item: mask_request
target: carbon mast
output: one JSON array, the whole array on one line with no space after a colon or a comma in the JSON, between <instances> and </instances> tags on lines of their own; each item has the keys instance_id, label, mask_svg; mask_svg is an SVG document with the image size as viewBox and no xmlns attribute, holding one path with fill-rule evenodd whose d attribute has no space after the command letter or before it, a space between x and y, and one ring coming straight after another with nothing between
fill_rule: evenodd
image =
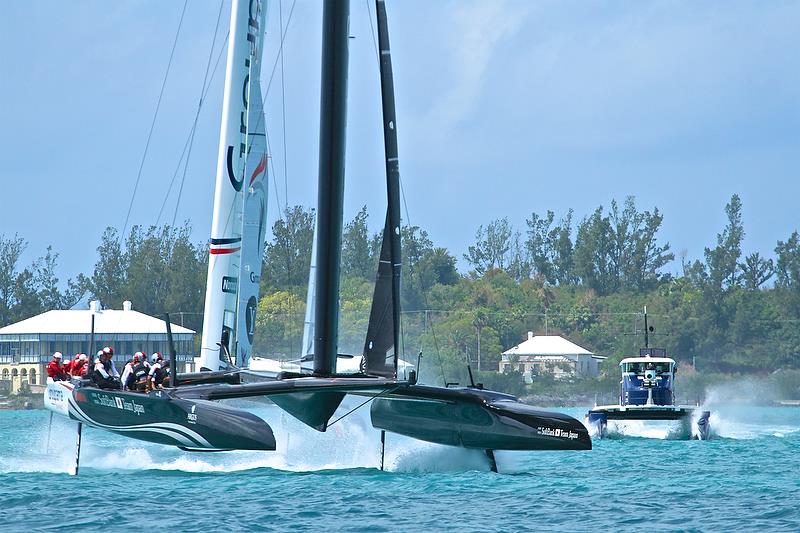
<instances>
[{"instance_id":1,"label":"carbon mast","mask_svg":"<svg viewBox=\"0 0 800 533\"><path fill-rule=\"evenodd\" d=\"M345 160L349 14L349 0L326 0L323 11L323 26L321 80L319 179L317 219L318 231L316 262L316 296L314 346L314 374L320 376L334 375L338 351L339 295Z\"/></svg>"}]
</instances>

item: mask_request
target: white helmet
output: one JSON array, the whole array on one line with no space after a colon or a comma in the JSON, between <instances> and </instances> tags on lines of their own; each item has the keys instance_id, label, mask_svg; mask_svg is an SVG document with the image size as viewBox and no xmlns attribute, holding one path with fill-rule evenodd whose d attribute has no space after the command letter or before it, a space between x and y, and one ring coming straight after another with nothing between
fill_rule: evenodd
<instances>
[{"instance_id":1,"label":"white helmet","mask_svg":"<svg viewBox=\"0 0 800 533\"><path fill-rule=\"evenodd\" d=\"M82 353L80 354L79 355L79 360L83 360L83 361L87 360L87 355Z\"/></svg>"},{"instance_id":2,"label":"white helmet","mask_svg":"<svg viewBox=\"0 0 800 533\"><path fill-rule=\"evenodd\" d=\"M53 358L56 359L62 359L63 356L61 352L57 351L55 353L54 351Z\"/></svg>"},{"instance_id":3,"label":"white helmet","mask_svg":"<svg viewBox=\"0 0 800 533\"><path fill-rule=\"evenodd\" d=\"M151 355L151 361L153 364L157 363L160 358L161 360L161 355L157 352L156 352Z\"/></svg>"}]
</instances>

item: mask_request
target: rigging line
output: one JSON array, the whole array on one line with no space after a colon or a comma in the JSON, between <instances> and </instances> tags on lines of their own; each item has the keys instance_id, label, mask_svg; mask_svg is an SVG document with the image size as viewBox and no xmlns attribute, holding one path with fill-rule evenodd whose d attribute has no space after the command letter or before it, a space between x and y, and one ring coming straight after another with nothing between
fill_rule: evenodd
<instances>
[{"instance_id":1,"label":"rigging line","mask_svg":"<svg viewBox=\"0 0 800 533\"><path fill-rule=\"evenodd\" d=\"M221 15L223 10L224 0L221 0L215 27L214 35L213 35L203 79L203 83L197 109L192 127L184 169L176 201L175 209L172 220L172 226L174 226L177 216L187 173L199 116L202 108L207 86L210 85L209 73L213 56L214 48L219 30Z\"/></svg>"},{"instance_id":2,"label":"rigging line","mask_svg":"<svg viewBox=\"0 0 800 533\"><path fill-rule=\"evenodd\" d=\"M377 43L375 31L373 23L373 18L371 13L370 4L370 0L365 0L365 3L368 14L368 19L370 27L372 34L372 38L375 52L378 65L380 65L380 54Z\"/></svg>"},{"instance_id":3,"label":"rigging line","mask_svg":"<svg viewBox=\"0 0 800 533\"><path fill-rule=\"evenodd\" d=\"M286 123L285 88L284 49L283 38L279 51L281 70L281 94L282 116L283 153L284 157L283 165L285 202L288 210L288 165L287 146ZM287 273L287 279L291 286L291 269L292 263L287 241L286 251ZM283 28L282 4L284 0L279 0L279 16L280 28ZM290 307L289 311L294 314L294 302L290 294L288 301ZM290 352L293 352L293 342L290 341L289 346ZM285 31L288 31L288 22L286 29L282 34L285 35ZM288 228L288 212L287 214L287 230Z\"/></svg>"},{"instance_id":4,"label":"rigging line","mask_svg":"<svg viewBox=\"0 0 800 533\"><path fill-rule=\"evenodd\" d=\"M283 48L286 35L288 33L288 29L294 10L296 4L296 0L294 0L288 16L285 28L282 27L278 29L281 30L281 37L279 46L278 57L277 55L268 81L266 90L264 94L264 103L266 100L266 96L269 92L277 67L278 62L282 53Z\"/></svg>"},{"instance_id":5,"label":"rigging line","mask_svg":"<svg viewBox=\"0 0 800 533\"><path fill-rule=\"evenodd\" d=\"M196 126L197 118L196 116L194 124L188 135L181 155L169 185L157 218L156 225L160 224L159 223L173 186L181 167L183 161L183 157L189 145L190 140L193 135L193 131ZM210 85L214 78L218 69L220 60L226 48L225 48L229 37L229 33L227 33L225 39L224 39L215 63L214 69L211 74L208 85L206 87L202 99L204 101L210 89Z\"/></svg>"},{"instance_id":6,"label":"rigging line","mask_svg":"<svg viewBox=\"0 0 800 533\"><path fill-rule=\"evenodd\" d=\"M273 183L273 187L275 190L275 200L279 219L283 219L283 215L279 199L279 192L276 179L276 174L272 157L268 157L268 164L271 169L270 175L272 178ZM271 154L271 148L269 135L267 127L265 129L265 139L267 147L267 152Z\"/></svg>"},{"instance_id":7,"label":"rigging line","mask_svg":"<svg viewBox=\"0 0 800 533\"><path fill-rule=\"evenodd\" d=\"M153 118L148 135L145 147L137 174L137 177L122 232L119 237L123 239L126 231L135 197L141 177L143 168L151 140L161 103L164 91L171 67L174 55L188 2L188 0L185 0L169 58L167 67L160 91L155 112Z\"/></svg>"},{"instance_id":8,"label":"rigging line","mask_svg":"<svg viewBox=\"0 0 800 533\"><path fill-rule=\"evenodd\" d=\"M288 16L285 28L279 28L281 35L278 54L273 64L272 70L267 85L266 89L263 93L262 102L262 108L266 110L266 101L277 67L278 62L281 58L285 39L294 10L296 4L296 0L294 0ZM257 127L261 126L261 121L264 120L263 114L258 119L256 126ZM288 197L285 202L288 209Z\"/></svg>"},{"instance_id":9,"label":"rigging line","mask_svg":"<svg viewBox=\"0 0 800 533\"><path fill-rule=\"evenodd\" d=\"M357 406L336 419L326 426L329 428L342 419L348 416L368 403L376 399L381 396L395 391L399 389L401 385L397 385L397 386L384 390L375 395L370 397L366 400Z\"/></svg>"},{"instance_id":10,"label":"rigging line","mask_svg":"<svg viewBox=\"0 0 800 533\"><path fill-rule=\"evenodd\" d=\"M286 125L285 87L284 53L283 52L284 48L283 43L279 49L279 53L281 68L281 88L282 110L283 147L284 157L284 178L285 198L288 206L288 167ZM283 28L282 5L283 0L279 0L279 13L280 27Z\"/></svg>"},{"instance_id":11,"label":"rigging line","mask_svg":"<svg viewBox=\"0 0 800 533\"><path fill-rule=\"evenodd\" d=\"M444 384L448 383L445 377L444 367L432 318L430 324L434 342L434 346L439 364L442 379ZM400 191L406 214L406 228L408 229L412 227L407 203L402 178L402 176L398 176L400 187ZM429 303L426 291L422 291L423 300L426 308L429 308ZM408 262L409 275L413 275L413 264Z\"/></svg>"}]
</instances>

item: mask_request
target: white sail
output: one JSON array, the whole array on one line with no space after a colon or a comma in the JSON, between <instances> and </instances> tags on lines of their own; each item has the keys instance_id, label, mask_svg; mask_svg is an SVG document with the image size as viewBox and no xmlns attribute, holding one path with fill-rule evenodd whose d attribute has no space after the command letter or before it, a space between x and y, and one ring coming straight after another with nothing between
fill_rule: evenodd
<instances>
[{"instance_id":1,"label":"white sail","mask_svg":"<svg viewBox=\"0 0 800 533\"><path fill-rule=\"evenodd\" d=\"M226 366L227 354L235 353L236 325L243 226L243 186L246 180L246 158L248 151L247 122L248 118L248 96L251 92L250 73L256 55L260 56L265 14L261 0L232 0L230 33L225 82L211 234L209 264L200 355L196 362L197 369L218 370Z\"/></svg>"},{"instance_id":2,"label":"white sail","mask_svg":"<svg viewBox=\"0 0 800 533\"><path fill-rule=\"evenodd\" d=\"M313 353L314 333L315 301L316 279L316 260L317 238L317 224L315 222L308 284L303 337L300 357L303 357Z\"/></svg>"},{"instance_id":3,"label":"white sail","mask_svg":"<svg viewBox=\"0 0 800 533\"><path fill-rule=\"evenodd\" d=\"M239 293L236 330L236 366L248 367L252 349L259 292L261 268L263 260L265 242L268 190L267 183L267 152L265 130L265 119L260 81L261 67L260 47L262 42L259 37L257 50L253 54L250 69L250 77L248 103L247 133L248 145L246 163L247 190L243 195L243 223Z\"/></svg>"}]
</instances>

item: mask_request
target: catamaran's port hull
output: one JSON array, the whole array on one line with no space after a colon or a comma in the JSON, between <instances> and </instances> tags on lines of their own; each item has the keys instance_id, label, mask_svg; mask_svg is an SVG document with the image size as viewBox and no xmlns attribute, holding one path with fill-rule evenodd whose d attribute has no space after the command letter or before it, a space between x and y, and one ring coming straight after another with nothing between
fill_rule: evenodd
<instances>
[{"instance_id":1,"label":"catamaran's port hull","mask_svg":"<svg viewBox=\"0 0 800 533\"><path fill-rule=\"evenodd\" d=\"M587 429L581 422L565 414L542 410L520 403L510 396L470 388L456 389L420 386L411 386L374 400L371 407L371 419L374 427L429 442L468 448L494 450L591 450L591 440Z\"/></svg>"},{"instance_id":2,"label":"catamaran's port hull","mask_svg":"<svg viewBox=\"0 0 800 533\"><path fill-rule=\"evenodd\" d=\"M700 440L705 440L709 437L710 429L709 422L710 412L693 407L685 406L599 406L587 412L587 421L589 426L594 428L596 435L601 438L605 437L607 432L607 421L612 420L665 421L682 421L688 423L695 423L697 432L693 432Z\"/></svg>"},{"instance_id":3,"label":"catamaran's port hull","mask_svg":"<svg viewBox=\"0 0 800 533\"><path fill-rule=\"evenodd\" d=\"M213 402L188 400L170 397L165 391L158 391L148 394L98 389L93 387L77 387L65 382L54 382L49 384L45 393L45 404L49 409L90 426L140 440L195 450L258 450L271 451L276 449L276 442L272 430L266 422L249 412L222 406Z\"/></svg>"}]
</instances>

